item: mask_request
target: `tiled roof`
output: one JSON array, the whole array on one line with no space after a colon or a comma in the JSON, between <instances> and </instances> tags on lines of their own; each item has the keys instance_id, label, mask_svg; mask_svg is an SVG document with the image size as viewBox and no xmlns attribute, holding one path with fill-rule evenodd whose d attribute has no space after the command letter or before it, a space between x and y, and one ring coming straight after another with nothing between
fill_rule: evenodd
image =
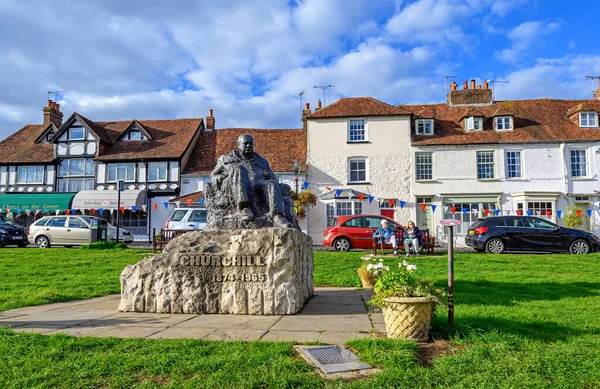
<instances>
[{"instance_id":1,"label":"tiled roof","mask_svg":"<svg viewBox=\"0 0 600 389\"><path fill-rule=\"evenodd\" d=\"M29 124L0 142L0 164L44 163L51 163L54 159L54 145L46 143L35 143L35 140L47 129L48 125L38 124Z\"/></svg>"},{"instance_id":2,"label":"tiled roof","mask_svg":"<svg viewBox=\"0 0 600 389\"><path fill-rule=\"evenodd\" d=\"M568 111L584 102L585 110L600 112L600 100L572 100L538 99L536 100L522 100L500 101L488 106L480 106L476 108L484 115L483 125L483 131L471 132L465 132L458 122L465 112L465 107L451 106L447 104L415 105L400 105L400 108L412 112L416 117L429 118L434 118L434 134L430 136L412 134L413 145L452 145L510 143L533 143L595 141L600 140L600 128L581 128L568 117ZM514 131L494 131L493 117L498 112L513 112Z\"/></svg>"},{"instance_id":3,"label":"tiled roof","mask_svg":"<svg viewBox=\"0 0 600 389\"><path fill-rule=\"evenodd\" d=\"M107 145L102 152L96 159L101 161L118 160L151 159L180 158L185 152L198 128L203 122L202 118L196 119L143 120L138 121L144 128L152 138L152 140L126 141L116 141L116 138L129 127L133 121L96 122L96 125L102 127L110 137L113 146Z\"/></svg>"},{"instance_id":4,"label":"tiled roof","mask_svg":"<svg viewBox=\"0 0 600 389\"><path fill-rule=\"evenodd\" d=\"M291 172L296 158L302 166L302 170L306 172L306 164L307 146L306 131L301 129L264 129L230 128L203 132L193 151L189 161L184 170L183 174L208 174L214 169L218 157L237 148L237 139L240 134L249 133L254 137L255 151L268 160L272 170L276 172Z\"/></svg>"},{"instance_id":5,"label":"tiled roof","mask_svg":"<svg viewBox=\"0 0 600 389\"><path fill-rule=\"evenodd\" d=\"M357 97L353 98L342 98L336 102L309 115L307 119L321 118L344 117L386 116L403 115L407 115L408 112L399 108L382 102L371 97Z\"/></svg>"},{"instance_id":6,"label":"tiled roof","mask_svg":"<svg viewBox=\"0 0 600 389\"><path fill-rule=\"evenodd\" d=\"M188 200L192 200L192 204L199 204L199 198L203 198L205 197L204 192L198 191L199 192L195 192L171 199L171 200L168 201L172 203L179 201L181 202L180 206L188 206L187 202Z\"/></svg>"}]
</instances>

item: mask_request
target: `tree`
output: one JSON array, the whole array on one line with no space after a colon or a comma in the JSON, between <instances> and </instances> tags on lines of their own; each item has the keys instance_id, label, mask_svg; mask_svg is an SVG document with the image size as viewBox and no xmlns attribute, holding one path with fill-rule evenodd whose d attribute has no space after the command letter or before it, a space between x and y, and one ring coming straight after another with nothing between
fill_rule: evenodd
<instances>
[{"instance_id":1,"label":"tree","mask_svg":"<svg viewBox=\"0 0 600 389\"><path fill-rule=\"evenodd\" d=\"M575 228L579 227L583 225L583 210L574 203L566 208L564 220L565 225L570 228Z\"/></svg>"}]
</instances>

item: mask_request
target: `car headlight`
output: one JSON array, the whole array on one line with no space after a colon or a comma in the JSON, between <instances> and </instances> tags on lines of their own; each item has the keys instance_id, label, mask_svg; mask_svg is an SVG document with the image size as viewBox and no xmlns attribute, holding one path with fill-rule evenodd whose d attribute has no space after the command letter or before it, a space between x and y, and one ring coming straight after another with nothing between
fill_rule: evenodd
<instances>
[{"instance_id":1,"label":"car headlight","mask_svg":"<svg viewBox=\"0 0 600 389\"><path fill-rule=\"evenodd\" d=\"M0 228L0 234L4 234L7 233L7 230Z\"/></svg>"}]
</instances>

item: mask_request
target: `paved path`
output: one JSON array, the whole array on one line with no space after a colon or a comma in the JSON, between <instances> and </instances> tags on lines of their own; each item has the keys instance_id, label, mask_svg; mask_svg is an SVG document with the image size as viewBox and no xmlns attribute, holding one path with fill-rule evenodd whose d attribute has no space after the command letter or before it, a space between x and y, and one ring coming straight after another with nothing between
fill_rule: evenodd
<instances>
[{"instance_id":1,"label":"paved path","mask_svg":"<svg viewBox=\"0 0 600 389\"><path fill-rule=\"evenodd\" d=\"M372 295L372 290L358 290L351 288L316 288L314 296L299 314L272 316L169 314L118 312L119 295L23 308L0 312L0 325L11 327L16 331L31 332L46 334L62 333L74 336L117 337L128 338L189 338L213 340L234 340L295 341L301 343L318 341L330 344L340 344L350 339L376 336L385 332L382 315L366 308L365 303Z\"/></svg>"}]
</instances>

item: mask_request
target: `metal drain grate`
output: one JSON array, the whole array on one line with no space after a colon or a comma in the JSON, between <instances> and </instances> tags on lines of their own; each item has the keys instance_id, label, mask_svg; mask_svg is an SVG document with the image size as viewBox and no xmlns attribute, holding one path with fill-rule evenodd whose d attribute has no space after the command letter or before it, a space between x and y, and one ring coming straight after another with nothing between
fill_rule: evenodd
<instances>
[{"instance_id":1,"label":"metal drain grate","mask_svg":"<svg viewBox=\"0 0 600 389\"><path fill-rule=\"evenodd\" d=\"M339 346L306 346L297 349L302 353L320 368L325 374L358 370L371 369L372 366L358 360L358 356L350 351Z\"/></svg>"}]
</instances>

